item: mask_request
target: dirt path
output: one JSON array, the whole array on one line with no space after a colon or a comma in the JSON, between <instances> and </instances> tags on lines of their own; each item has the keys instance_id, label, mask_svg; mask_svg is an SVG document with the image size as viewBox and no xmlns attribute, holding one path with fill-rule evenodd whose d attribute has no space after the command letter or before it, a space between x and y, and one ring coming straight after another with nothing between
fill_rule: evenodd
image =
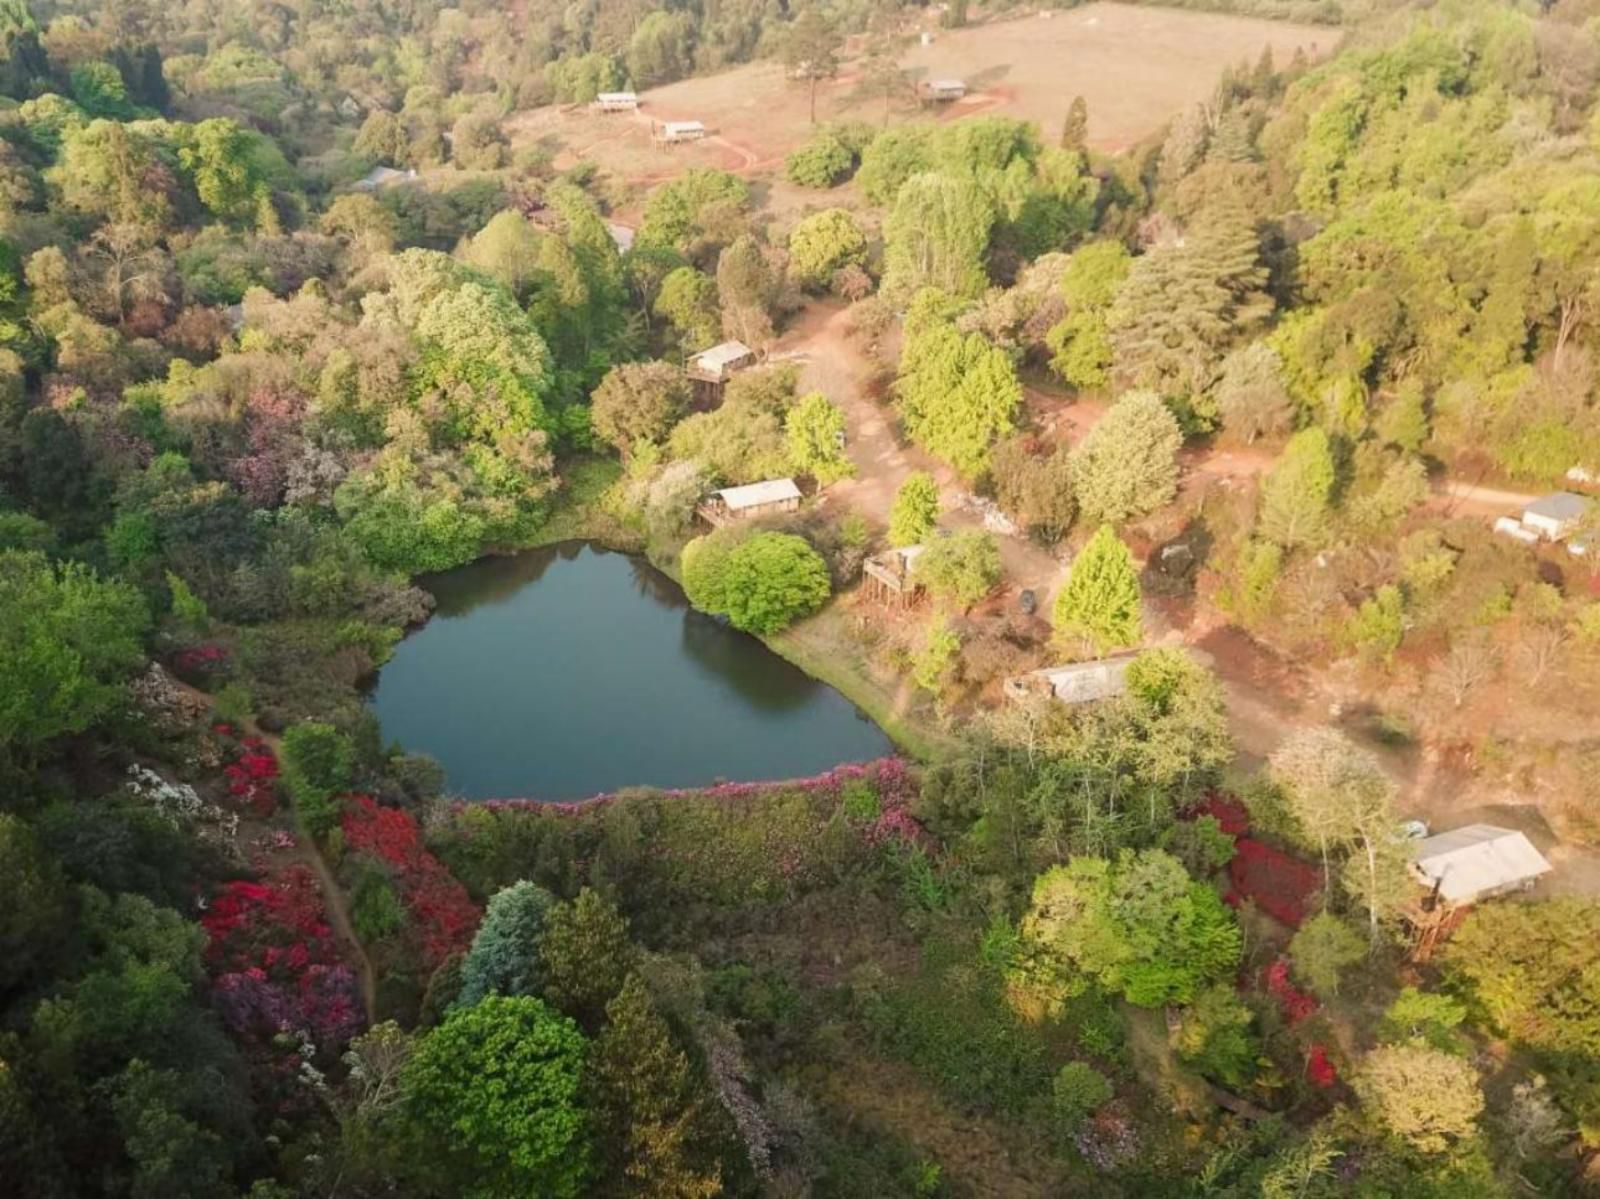
<instances>
[{"instance_id":1,"label":"dirt path","mask_svg":"<svg viewBox=\"0 0 1600 1199\"><path fill-rule=\"evenodd\" d=\"M899 442L890 406L876 402L867 394L866 385L876 372L873 364L851 333L849 308L831 301L808 305L794 325L773 348L773 357L791 356L801 367L801 389L821 391L842 408L847 421L846 449L857 468L856 477L830 486L821 503L852 508L880 526L886 526L897 489L913 471L927 471L939 484L943 526L954 528L981 527L981 516L963 507L968 491L953 469L916 447ZM1010 586L1048 592L1061 574L1061 564L1048 552L1021 537L1001 535L999 541L1007 581Z\"/></svg>"},{"instance_id":2,"label":"dirt path","mask_svg":"<svg viewBox=\"0 0 1600 1199\"><path fill-rule=\"evenodd\" d=\"M377 1005L375 971L350 919L347 898L317 846L309 838L297 833L292 857L312 870L322 891L325 909L337 940L341 941L347 955L355 962L363 1005L369 1025L375 1022ZM281 764L283 753L281 737L263 730L251 719L237 722L246 734L262 739ZM174 686L209 707L214 703L212 696L169 675Z\"/></svg>"}]
</instances>

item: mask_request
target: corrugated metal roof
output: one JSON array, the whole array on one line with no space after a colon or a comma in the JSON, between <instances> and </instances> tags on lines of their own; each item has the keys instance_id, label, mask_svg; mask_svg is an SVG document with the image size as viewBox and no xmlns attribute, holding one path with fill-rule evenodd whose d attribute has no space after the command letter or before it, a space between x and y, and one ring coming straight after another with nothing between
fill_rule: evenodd
<instances>
[{"instance_id":1,"label":"corrugated metal roof","mask_svg":"<svg viewBox=\"0 0 1600 1199\"><path fill-rule=\"evenodd\" d=\"M1590 502L1586 497L1575 493L1562 491L1545 496L1528 505L1524 510L1524 519L1531 515L1554 521L1562 522L1575 520L1582 516Z\"/></svg>"},{"instance_id":2,"label":"corrugated metal roof","mask_svg":"<svg viewBox=\"0 0 1600 1199\"><path fill-rule=\"evenodd\" d=\"M730 510L734 511L801 498L801 492L792 479L785 478L760 482L721 490L716 493Z\"/></svg>"},{"instance_id":3,"label":"corrugated metal roof","mask_svg":"<svg viewBox=\"0 0 1600 1199\"><path fill-rule=\"evenodd\" d=\"M1414 867L1431 884L1438 881L1441 896L1453 902L1469 902L1480 896L1530 881L1550 871L1551 865L1522 832L1485 824L1473 824L1430 837L1416 843Z\"/></svg>"},{"instance_id":4,"label":"corrugated metal roof","mask_svg":"<svg viewBox=\"0 0 1600 1199\"><path fill-rule=\"evenodd\" d=\"M597 94L596 100L601 103L636 103L638 98L636 93L631 91L623 92L602 92Z\"/></svg>"},{"instance_id":5,"label":"corrugated metal roof","mask_svg":"<svg viewBox=\"0 0 1600 1199\"><path fill-rule=\"evenodd\" d=\"M663 124L664 131L669 135L674 134L697 132L705 132L705 127L703 122L696 120L691 121L668 121Z\"/></svg>"}]
</instances>

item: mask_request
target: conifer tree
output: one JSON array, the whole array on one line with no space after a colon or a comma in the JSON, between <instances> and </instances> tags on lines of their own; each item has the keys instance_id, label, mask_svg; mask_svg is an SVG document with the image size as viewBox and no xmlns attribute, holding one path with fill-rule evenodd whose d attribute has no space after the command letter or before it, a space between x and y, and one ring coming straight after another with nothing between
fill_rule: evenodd
<instances>
[{"instance_id":1,"label":"conifer tree","mask_svg":"<svg viewBox=\"0 0 1600 1199\"><path fill-rule=\"evenodd\" d=\"M1291 438L1282 456L1262 484L1259 530L1263 536L1289 550L1313 542L1326 532L1335 471L1328 435L1319 426L1301 431Z\"/></svg>"},{"instance_id":2,"label":"conifer tree","mask_svg":"<svg viewBox=\"0 0 1600 1199\"><path fill-rule=\"evenodd\" d=\"M1057 597L1053 612L1053 626L1059 638L1082 640L1100 654L1136 644L1143 635L1140 587L1131 552L1107 524L1101 526L1072 564L1069 578Z\"/></svg>"},{"instance_id":3,"label":"conifer tree","mask_svg":"<svg viewBox=\"0 0 1600 1199\"><path fill-rule=\"evenodd\" d=\"M1090 521L1117 523L1151 512L1170 501L1176 490L1178 471L1176 457L1182 443L1182 430L1166 405L1151 391L1132 391L1118 400L1076 449L1072 457L1074 489L1082 515Z\"/></svg>"},{"instance_id":4,"label":"conifer tree","mask_svg":"<svg viewBox=\"0 0 1600 1199\"><path fill-rule=\"evenodd\" d=\"M1077 95L1073 99L1064 123L1059 145L1062 150L1075 151L1081 154L1087 152L1088 112L1086 101L1082 95Z\"/></svg>"},{"instance_id":5,"label":"conifer tree","mask_svg":"<svg viewBox=\"0 0 1600 1199\"><path fill-rule=\"evenodd\" d=\"M929 473L918 471L909 475L899 487L890 513L889 540L894 547L907 547L919 544L932 532L936 524L939 511L939 493L937 484Z\"/></svg>"}]
</instances>

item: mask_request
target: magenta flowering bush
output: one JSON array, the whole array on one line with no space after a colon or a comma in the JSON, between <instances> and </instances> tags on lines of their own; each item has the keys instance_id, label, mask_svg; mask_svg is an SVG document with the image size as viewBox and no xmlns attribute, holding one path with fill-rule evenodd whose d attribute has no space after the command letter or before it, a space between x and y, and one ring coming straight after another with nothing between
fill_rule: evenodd
<instances>
[{"instance_id":1,"label":"magenta flowering bush","mask_svg":"<svg viewBox=\"0 0 1600 1199\"><path fill-rule=\"evenodd\" d=\"M568 803L507 800L457 804L433 835L435 850L477 894L486 894L555 861L564 861L582 882L600 873L654 900L723 906L780 901L835 882L849 872L875 867L885 846L933 842L910 812L918 783L903 759L889 758L869 763L844 765L811 777L783 781L725 783L705 788L631 791Z\"/></svg>"}]
</instances>

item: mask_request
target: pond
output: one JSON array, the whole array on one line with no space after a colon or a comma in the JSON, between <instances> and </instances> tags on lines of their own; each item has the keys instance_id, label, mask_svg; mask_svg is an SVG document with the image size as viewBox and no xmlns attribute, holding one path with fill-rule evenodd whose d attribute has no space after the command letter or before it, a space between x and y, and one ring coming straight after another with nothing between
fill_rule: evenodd
<instances>
[{"instance_id":1,"label":"pond","mask_svg":"<svg viewBox=\"0 0 1600 1199\"><path fill-rule=\"evenodd\" d=\"M891 751L887 736L839 693L809 677L755 639L690 608L679 586L642 559L582 543L567 543L509 557L488 559L422 581L439 601L432 619L404 640L381 671L370 700L386 738L442 762L450 790L470 798L574 799L633 785L676 787L810 775L844 762L871 760Z\"/></svg>"}]
</instances>

